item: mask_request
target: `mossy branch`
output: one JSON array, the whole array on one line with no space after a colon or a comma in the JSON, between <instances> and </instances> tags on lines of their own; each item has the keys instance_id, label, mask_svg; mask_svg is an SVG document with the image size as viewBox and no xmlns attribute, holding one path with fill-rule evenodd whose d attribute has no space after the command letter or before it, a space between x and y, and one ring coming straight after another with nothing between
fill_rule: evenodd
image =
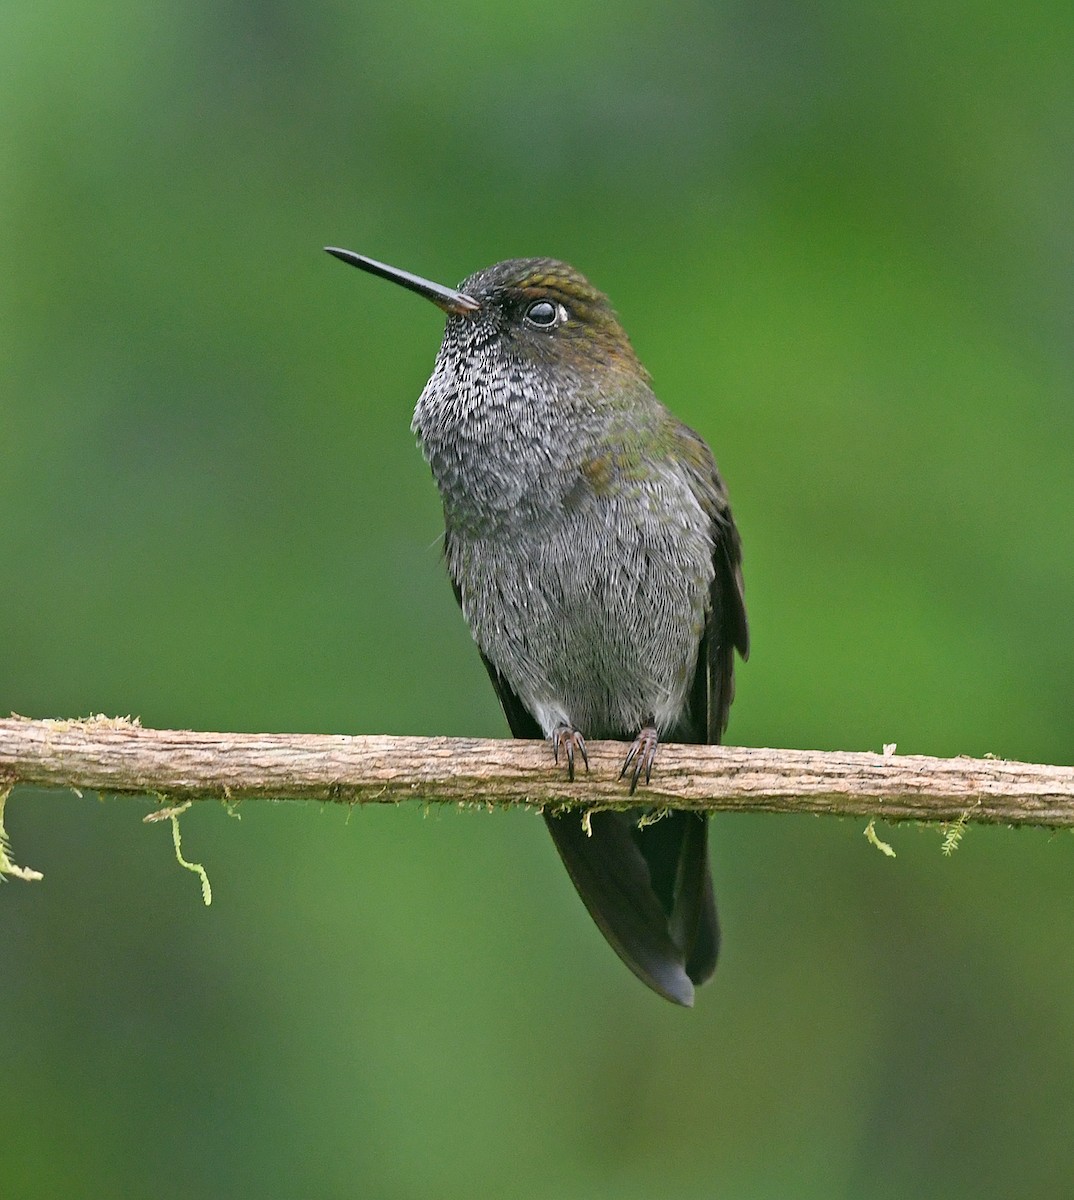
<instances>
[{"instance_id":1,"label":"mossy branch","mask_svg":"<svg viewBox=\"0 0 1074 1200\"><path fill-rule=\"evenodd\" d=\"M119 794L150 794L173 803L198 800L299 799L348 803L394 803L408 799L446 803L623 808L638 804L687 809L842 814L889 821L982 822L1046 826L1074 826L1074 767L1027 764L997 759L941 759L890 753L830 752L665 744L660 749L651 784L631 801L617 776L625 747L616 742L589 743L590 773L569 784L542 742L414 737L207 733L145 729L130 719L40 720L0 718L0 791L13 784Z\"/></svg>"}]
</instances>

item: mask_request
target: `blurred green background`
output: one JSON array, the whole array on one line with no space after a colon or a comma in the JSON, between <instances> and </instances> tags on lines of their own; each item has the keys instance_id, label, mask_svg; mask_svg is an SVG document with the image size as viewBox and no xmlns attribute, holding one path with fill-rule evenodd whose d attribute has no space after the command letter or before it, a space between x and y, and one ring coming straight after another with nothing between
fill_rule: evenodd
<instances>
[{"instance_id":1,"label":"blurred green background","mask_svg":"<svg viewBox=\"0 0 1074 1200\"><path fill-rule=\"evenodd\" d=\"M1074 9L1071 5L771 3L385 4L7 0L0 15L0 600L0 709L37 717L135 713L146 725L205 729L499 735L506 729L439 562L439 500L407 426L442 329L432 306L328 259L320 247L340 243L448 283L508 256L550 254L571 260L611 295L663 399L714 445L744 537L754 656L740 677L729 737L740 744L981 754L1070 763L1074 666ZM759 1198L1065 1196L1074 1172L1074 837L972 828L951 860L936 829L880 827L899 853L891 862L862 840L863 821L722 816L712 833L726 952L694 1012L677 1011L638 985L599 938L533 815L245 805L239 822L214 805L184 816L185 854L206 864L216 892L211 910L174 859L167 827L142 825L148 803L18 791L7 806L16 859L45 871L44 883L0 885L0 1191L18 1197Z\"/></svg>"}]
</instances>

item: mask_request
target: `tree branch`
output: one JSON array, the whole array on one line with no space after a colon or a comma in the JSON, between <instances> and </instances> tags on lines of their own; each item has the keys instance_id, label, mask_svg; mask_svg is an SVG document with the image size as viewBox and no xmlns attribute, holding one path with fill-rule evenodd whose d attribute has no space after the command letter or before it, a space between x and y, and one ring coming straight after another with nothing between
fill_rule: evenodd
<instances>
[{"instance_id":1,"label":"tree branch","mask_svg":"<svg viewBox=\"0 0 1074 1200\"><path fill-rule=\"evenodd\" d=\"M568 784L563 768L553 767L547 744L527 741L411 737L209 733L151 730L125 719L36 720L14 717L0 720L0 795L12 784L124 794L151 794L172 802L216 798L234 802L253 798L306 799L347 803L394 803L405 799L490 805L568 805L580 808L624 808L639 804L701 810L800 812L857 815L886 820L970 821L1049 826L1074 826L1074 767L1026 764L1001 760L665 744L660 749L651 785L631 800L618 776L625 746L612 742L588 743L591 771Z\"/></svg>"}]
</instances>

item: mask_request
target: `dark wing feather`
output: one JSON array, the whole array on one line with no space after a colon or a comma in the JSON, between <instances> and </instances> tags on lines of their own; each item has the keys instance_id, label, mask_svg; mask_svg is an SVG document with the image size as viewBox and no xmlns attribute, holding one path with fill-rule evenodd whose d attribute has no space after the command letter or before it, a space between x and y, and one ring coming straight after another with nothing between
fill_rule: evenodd
<instances>
[{"instance_id":1,"label":"dark wing feather","mask_svg":"<svg viewBox=\"0 0 1074 1200\"><path fill-rule=\"evenodd\" d=\"M692 685L688 719L676 732L678 740L718 745L727 725L730 707L734 697L734 653L736 649L745 661L749 653L749 630L744 598L741 539L735 525L726 490L708 447L696 433L684 426L679 426L684 462L689 470L694 491L711 520L713 535L713 579L710 587L709 608Z\"/></svg>"},{"instance_id":2,"label":"dark wing feather","mask_svg":"<svg viewBox=\"0 0 1074 1200\"><path fill-rule=\"evenodd\" d=\"M726 728L734 691L734 650L748 657L749 639L741 563L741 541L732 516L725 487L707 444L689 428L678 423L676 429L680 458L690 474L695 494L712 521L713 547L713 576L709 596L709 607L691 688L688 710L673 735L673 740L717 744ZM696 985L708 979L716 967L720 938L709 864L706 814L677 812L643 831L647 838L660 835L643 849L650 866L655 886L669 915L676 943L684 949L687 973ZM674 872L674 887L660 883Z\"/></svg>"}]
</instances>

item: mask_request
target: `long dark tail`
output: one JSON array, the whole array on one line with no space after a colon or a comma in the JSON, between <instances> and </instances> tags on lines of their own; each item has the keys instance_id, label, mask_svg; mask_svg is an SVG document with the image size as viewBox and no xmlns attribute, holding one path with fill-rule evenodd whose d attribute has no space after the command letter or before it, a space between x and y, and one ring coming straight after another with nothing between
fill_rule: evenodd
<instances>
[{"instance_id":1,"label":"long dark tail","mask_svg":"<svg viewBox=\"0 0 1074 1200\"><path fill-rule=\"evenodd\" d=\"M720 938L709 865L706 814L675 811L639 829L638 822L646 810L592 813L588 834L577 811L544 814L552 838L579 895L605 938L639 979L668 1000L687 1006L693 1005L694 985L704 983L715 970ZM514 737L540 739L543 731L492 663L482 653L482 659L498 695ZM700 740L698 731L686 728L675 731L683 741Z\"/></svg>"},{"instance_id":2,"label":"long dark tail","mask_svg":"<svg viewBox=\"0 0 1074 1200\"><path fill-rule=\"evenodd\" d=\"M601 812L592 814L588 834L577 811L544 814L547 826L577 891L606 939L636 976L666 999L692 1007L695 985L705 982L714 972L719 945L719 933L708 859L706 815L677 810L639 829L640 812Z\"/></svg>"}]
</instances>

